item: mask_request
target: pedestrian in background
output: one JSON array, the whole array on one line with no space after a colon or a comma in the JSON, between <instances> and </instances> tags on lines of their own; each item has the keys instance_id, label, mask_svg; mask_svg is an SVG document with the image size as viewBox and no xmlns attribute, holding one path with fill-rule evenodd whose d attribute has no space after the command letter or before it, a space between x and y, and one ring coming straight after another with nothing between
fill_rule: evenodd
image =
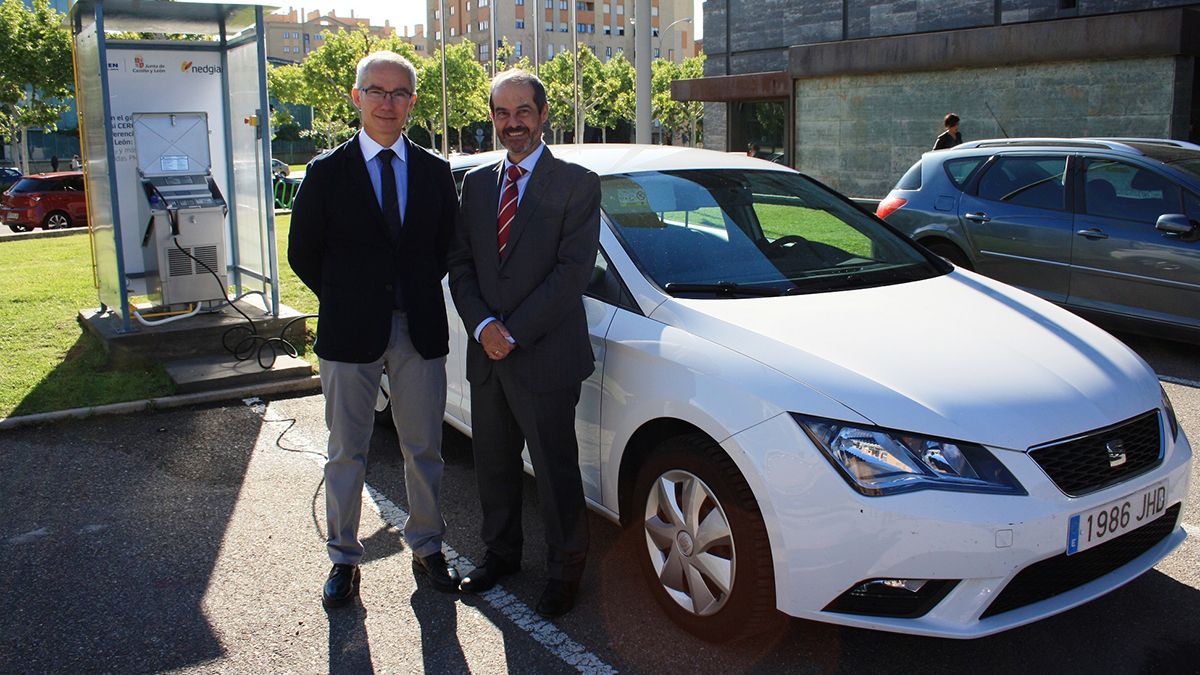
<instances>
[{"instance_id":1,"label":"pedestrian in background","mask_svg":"<svg viewBox=\"0 0 1200 675\"><path fill-rule=\"evenodd\" d=\"M325 471L327 551L333 565L321 595L324 607L345 606L358 597L363 546L358 536L368 453L381 377L386 370L393 395L391 411L403 456L409 514L403 536L412 553L414 573L427 576L438 591L456 592L460 578L441 553L445 527L438 498L443 470L441 446L447 384L445 366L449 343L447 317L441 284L457 208L455 189L448 163L410 141L402 132L416 99L416 72L412 63L391 51L369 53L358 64L351 99L360 112L362 127L349 141L312 161L294 201L287 258L297 275L319 299L319 316L314 351L318 354L329 439Z\"/></svg>"},{"instance_id":2,"label":"pedestrian in background","mask_svg":"<svg viewBox=\"0 0 1200 675\"><path fill-rule=\"evenodd\" d=\"M51 172L57 172L59 167L59 160L56 154L51 156L50 160Z\"/></svg>"},{"instance_id":3,"label":"pedestrian in background","mask_svg":"<svg viewBox=\"0 0 1200 675\"><path fill-rule=\"evenodd\" d=\"M463 578L461 589L471 594L489 590L503 577L520 571L523 544L522 523L523 448L527 442L535 474L547 547L547 585L534 610L543 617L557 617L571 610L580 587L588 546L588 531L575 428L575 411L583 381L595 368L582 297L596 263L599 233L600 183L596 173L556 158L541 140L548 113L546 90L535 74L512 69L494 78L488 103L499 140L508 149L505 160L470 171L464 179L455 244L450 257L450 282L455 306L473 340L467 340L466 373L471 386L472 440L483 521L480 532L487 549L482 564Z\"/></svg>"},{"instance_id":4,"label":"pedestrian in background","mask_svg":"<svg viewBox=\"0 0 1200 675\"><path fill-rule=\"evenodd\" d=\"M71 160L71 166L72 170L81 170L82 166L81 157L76 153Z\"/></svg>"},{"instance_id":5,"label":"pedestrian in background","mask_svg":"<svg viewBox=\"0 0 1200 675\"><path fill-rule=\"evenodd\" d=\"M959 130L960 117L953 113L948 113L944 119L944 125L945 129L936 139L932 150L938 150L952 148L962 143L962 136Z\"/></svg>"}]
</instances>

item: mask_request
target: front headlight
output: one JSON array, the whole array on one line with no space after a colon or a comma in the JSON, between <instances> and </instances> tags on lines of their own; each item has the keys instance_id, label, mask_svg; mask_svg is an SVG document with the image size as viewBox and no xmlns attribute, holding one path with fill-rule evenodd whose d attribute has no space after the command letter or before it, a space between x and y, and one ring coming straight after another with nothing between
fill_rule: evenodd
<instances>
[{"instance_id":1,"label":"front headlight","mask_svg":"<svg viewBox=\"0 0 1200 675\"><path fill-rule=\"evenodd\" d=\"M1167 420L1170 433L1170 438L1175 441L1178 438L1179 428L1178 420L1169 397L1166 392L1164 387L1160 383L1160 388L1163 406Z\"/></svg>"},{"instance_id":2,"label":"front headlight","mask_svg":"<svg viewBox=\"0 0 1200 675\"><path fill-rule=\"evenodd\" d=\"M927 489L1018 495L1027 494L1012 474L987 450L980 445L939 439L874 427L852 425L842 422L792 413L793 417L852 487L865 495L878 496Z\"/></svg>"}]
</instances>

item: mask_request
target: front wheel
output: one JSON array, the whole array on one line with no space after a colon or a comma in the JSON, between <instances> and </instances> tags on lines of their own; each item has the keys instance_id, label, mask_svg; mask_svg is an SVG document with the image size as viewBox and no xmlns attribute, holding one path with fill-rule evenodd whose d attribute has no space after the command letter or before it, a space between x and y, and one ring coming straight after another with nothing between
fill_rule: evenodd
<instances>
[{"instance_id":1,"label":"front wheel","mask_svg":"<svg viewBox=\"0 0 1200 675\"><path fill-rule=\"evenodd\" d=\"M639 471L636 488L634 525L644 537L644 547L639 547L640 566L656 600L678 625L707 641L724 641L760 632L778 622L782 616L775 610L775 585L771 552L763 519L752 493L738 469L715 442L701 433L668 439Z\"/></svg>"},{"instance_id":2,"label":"front wheel","mask_svg":"<svg viewBox=\"0 0 1200 675\"><path fill-rule=\"evenodd\" d=\"M48 215L43 222L43 228L47 230L51 230L67 228L71 226L71 221L68 215L60 211L55 211Z\"/></svg>"}]
</instances>

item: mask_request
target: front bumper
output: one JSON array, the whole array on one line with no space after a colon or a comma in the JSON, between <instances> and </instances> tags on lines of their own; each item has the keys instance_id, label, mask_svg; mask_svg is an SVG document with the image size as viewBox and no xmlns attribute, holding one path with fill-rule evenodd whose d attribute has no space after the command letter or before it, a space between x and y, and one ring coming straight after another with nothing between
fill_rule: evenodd
<instances>
[{"instance_id":1,"label":"front bumper","mask_svg":"<svg viewBox=\"0 0 1200 675\"><path fill-rule=\"evenodd\" d=\"M1166 479L1168 509L1187 500L1192 452L1186 437L1168 439L1162 464L1146 473L1084 497L1065 496L1026 453L990 449L1019 480L1029 496L1006 496L937 491L926 491L882 497L861 496L846 484L788 415L781 415L727 440L722 446L738 461L757 496L771 540L778 608L789 615L825 622L912 634L959 638L981 637L1038 620L1094 599L1138 577L1175 549L1186 537L1177 516L1165 527L1170 533L1129 560L1097 578L1046 597L986 616L993 603L1022 571L1037 563L1072 565L1072 556L1057 564L1052 559L1065 555L1070 516L1131 494ZM867 579L913 579L958 580L951 590L922 616L907 618L840 613L825 609L846 591Z\"/></svg>"}]
</instances>

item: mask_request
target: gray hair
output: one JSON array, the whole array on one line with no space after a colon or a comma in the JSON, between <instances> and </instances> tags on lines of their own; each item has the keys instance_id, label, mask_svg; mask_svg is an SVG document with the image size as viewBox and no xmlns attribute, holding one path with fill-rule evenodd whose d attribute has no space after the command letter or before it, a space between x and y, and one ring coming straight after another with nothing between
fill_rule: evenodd
<instances>
[{"instance_id":1,"label":"gray hair","mask_svg":"<svg viewBox=\"0 0 1200 675\"><path fill-rule=\"evenodd\" d=\"M493 97L496 90L507 84L522 84L532 87L534 103L539 113L547 109L547 97L544 85L534 73L520 69L510 69L496 75L492 82L489 94L489 107L494 110Z\"/></svg>"},{"instance_id":2,"label":"gray hair","mask_svg":"<svg viewBox=\"0 0 1200 675\"><path fill-rule=\"evenodd\" d=\"M408 59L401 55L391 51L384 50L370 53L359 61L356 67L356 73L355 88L361 88L368 70L378 64L385 63L394 65L406 71L410 79L415 94L417 86L417 75L415 67Z\"/></svg>"}]
</instances>

